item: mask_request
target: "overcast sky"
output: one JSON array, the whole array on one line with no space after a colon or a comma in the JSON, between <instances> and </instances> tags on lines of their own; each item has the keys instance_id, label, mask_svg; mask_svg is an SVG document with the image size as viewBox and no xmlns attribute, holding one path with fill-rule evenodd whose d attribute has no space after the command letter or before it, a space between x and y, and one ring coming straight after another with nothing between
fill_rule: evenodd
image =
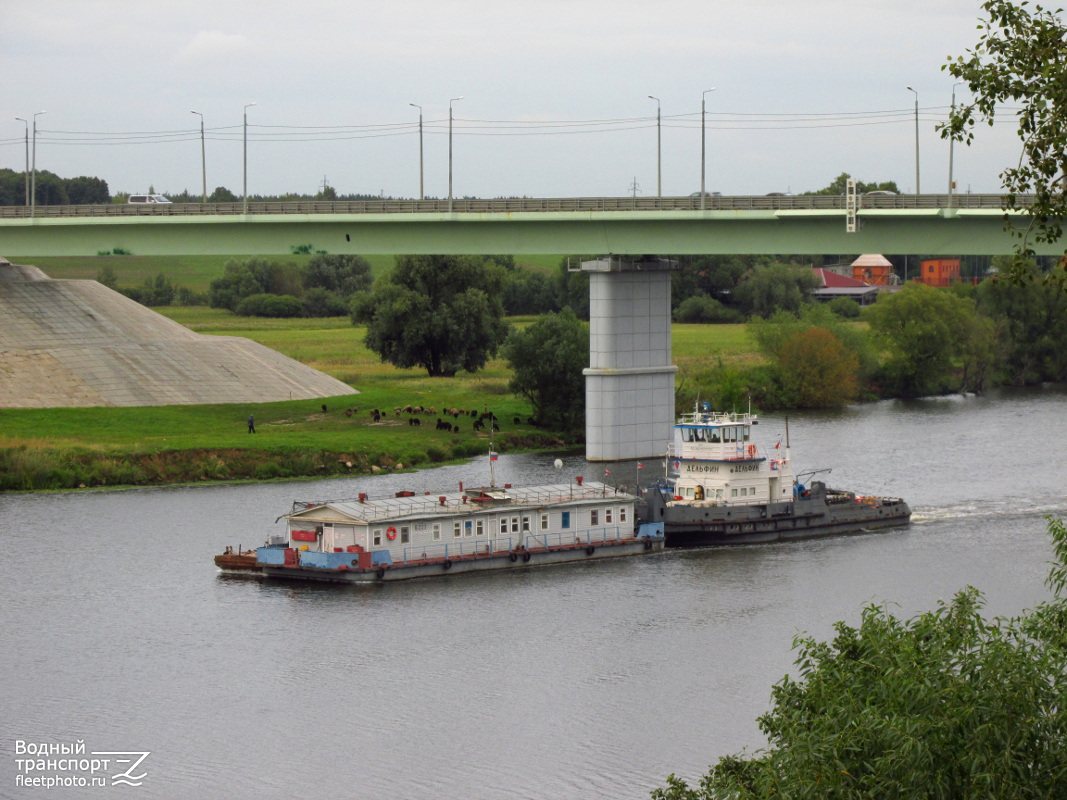
<instances>
[{"instance_id":1,"label":"overcast sky","mask_svg":"<svg viewBox=\"0 0 1067 800\"><path fill-rule=\"evenodd\" d=\"M0 0L0 167L24 169L26 119L37 116L36 165L65 177L87 175L105 178L112 192L201 190L200 117L205 117L208 192L221 185L242 194L243 108L248 103L248 193L317 192L325 180L339 192L419 196L419 112L408 103L423 105L426 196L448 196L448 101L454 97L453 186L455 196L613 196L657 193L657 101L662 113L662 194L686 195L700 188L701 98L706 97L707 190L730 194L797 193L824 187L843 171L867 182L895 180L903 191L915 191L914 87L919 103L920 188L927 193L947 191L949 147L934 131L950 105L952 79L940 67L978 42L978 0L302 0ZM1014 128L1007 122L980 130L976 145L955 147L954 174L960 191L998 191L998 173L1018 156Z\"/></svg>"}]
</instances>

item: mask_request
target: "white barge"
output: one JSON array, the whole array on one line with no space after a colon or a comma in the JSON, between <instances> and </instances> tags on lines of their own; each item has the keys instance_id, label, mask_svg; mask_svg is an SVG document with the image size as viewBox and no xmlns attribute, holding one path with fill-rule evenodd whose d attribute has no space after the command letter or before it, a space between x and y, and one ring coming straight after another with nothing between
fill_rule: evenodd
<instances>
[{"instance_id":1,"label":"white barge","mask_svg":"<svg viewBox=\"0 0 1067 800\"><path fill-rule=\"evenodd\" d=\"M356 499L294 503L290 512L278 518L285 521L286 531L252 553L215 557L220 570L275 578L352 583L372 583L456 573L504 569L642 554L661 550L665 544L662 523L639 523L635 517L636 497L600 482L586 482L580 477L571 483L524 487L481 487L445 494L398 493L395 497L374 500L361 493Z\"/></svg>"}]
</instances>

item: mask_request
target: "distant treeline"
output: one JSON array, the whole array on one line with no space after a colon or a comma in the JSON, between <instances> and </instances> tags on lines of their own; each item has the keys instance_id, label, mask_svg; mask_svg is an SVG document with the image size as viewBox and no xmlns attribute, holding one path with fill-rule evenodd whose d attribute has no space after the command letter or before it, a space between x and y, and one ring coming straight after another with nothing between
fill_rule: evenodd
<instances>
[{"instance_id":1,"label":"distant treeline","mask_svg":"<svg viewBox=\"0 0 1067 800\"><path fill-rule=\"evenodd\" d=\"M83 176L72 178L63 178L45 170L38 170L34 181L37 206L125 203L130 192L110 193L108 183L100 178ZM2 168L0 172L0 206L17 206L26 205L30 190L25 172ZM248 197L253 201L333 200L341 201L379 199L378 195L358 194L340 195L329 185L315 195L307 194L287 193L280 195L257 195ZM206 200L213 203L236 202L242 198L225 187L215 187ZM162 192L174 203L198 203L203 201L203 194L184 190L177 193ZM157 193L155 187L150 186L144 189L133 190Z\"/></svg>"}]
</instances>

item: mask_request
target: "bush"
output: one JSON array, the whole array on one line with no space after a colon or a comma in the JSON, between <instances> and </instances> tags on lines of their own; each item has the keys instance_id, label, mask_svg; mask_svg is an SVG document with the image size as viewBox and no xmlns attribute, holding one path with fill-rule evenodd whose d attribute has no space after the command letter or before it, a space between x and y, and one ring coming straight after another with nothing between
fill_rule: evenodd
<instances>
[{"instance_id":1,"label":"bush","mask_svg":"<svg viewBox=\"0 0 1067 800\"><path fill-rule=\"evenodd\" d=\"M235 311L238 315L277 318L291 318L303 316L304 307L300 299L290 295L257 294L246 297L237 304Z\"/></svg>"},{"instance_id":2,"label":"bush","mask_svg":"<svg viewBox=\"0 0 1067 800\"><path fill-rule=\"evenodd\" d=\"M707 295L698 295L689 298L682 302L675 310L672 315L675 322L682 323L716 323L723 324L740 323L744 321L743 315L737 310L728 308L715 299Z\"/></svg>"},{"instance_id":3,"label":"bush","mask_svg":"<svg viewBox=\"0 0 1067 800\"><path fill-rule=\"evenodd\" d=\"M830 311L843 318L852 319L859 317L861 312L861 306L854 300L847 297L838 297L828 303L827 305Z\"/></svg>"},{"instance_id":4,"label":"bush","mask_svg":"<svg viewBox=\"0 0 1067 800\"><path fill-rule=\"evenodd\" d=\"M348 304L343 296L337 292L318 287L306 290L302 301L304 317L324 317L347 316L349 312Z\"/></svg>"}]
</instances>

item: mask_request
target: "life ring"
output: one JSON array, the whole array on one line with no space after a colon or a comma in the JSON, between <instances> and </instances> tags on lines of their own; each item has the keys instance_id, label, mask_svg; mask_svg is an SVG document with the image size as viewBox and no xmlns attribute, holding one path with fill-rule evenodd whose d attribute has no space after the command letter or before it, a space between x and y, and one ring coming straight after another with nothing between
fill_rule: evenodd
<instances>
[{"instance_id":1,"label":"life ring","mask_svg":"<svg viewBox=\"0 0 1067 800\"><path fill-rule=\"evenodd\" d=\"M386 533L387 539L391 541L395 540L397 537L397 531L395 527L389 527Z\"/></svg>"},{"instance_id":2,"label":"life ring","mask_svg":"<svg viewBox=\"0 0 1067 800\"><path fill-rule=\"evenodd\" d=\"M749 457L753 457L756 455L757 449L755 445L748 445L748 453Z\"/></svg>"},{"instance_id":3,"label":"life ring","mask_svg":"<svg viewBox=\"0 0 1067 800\"><path fill-rule=\"evenodd\" d=\"M385 572L385 568L383 567L379 567L376 571L376 576L380 579L384 578Z\"/></svg>"},{"instance_id":4,"label":"life ring","mask_svg":"<svg viewBox=\"0 0 1067 800\"><path fill-rule=\"evenodd\" d=\"M512 553L509 553L509 560L514 563L518 560L518 554L514 552L510 552Z\"/></svg>"},{"instance_id":5,"label":"life ring","mask_svg":"<svg viewBox=\"0 0 1067 800\"><path fill-rule=\"evenodd\" d=\"M523 553L522 558L523 562L529 562L531 558L531 553L527 551Z\"/></svg>"}]
</instances>

